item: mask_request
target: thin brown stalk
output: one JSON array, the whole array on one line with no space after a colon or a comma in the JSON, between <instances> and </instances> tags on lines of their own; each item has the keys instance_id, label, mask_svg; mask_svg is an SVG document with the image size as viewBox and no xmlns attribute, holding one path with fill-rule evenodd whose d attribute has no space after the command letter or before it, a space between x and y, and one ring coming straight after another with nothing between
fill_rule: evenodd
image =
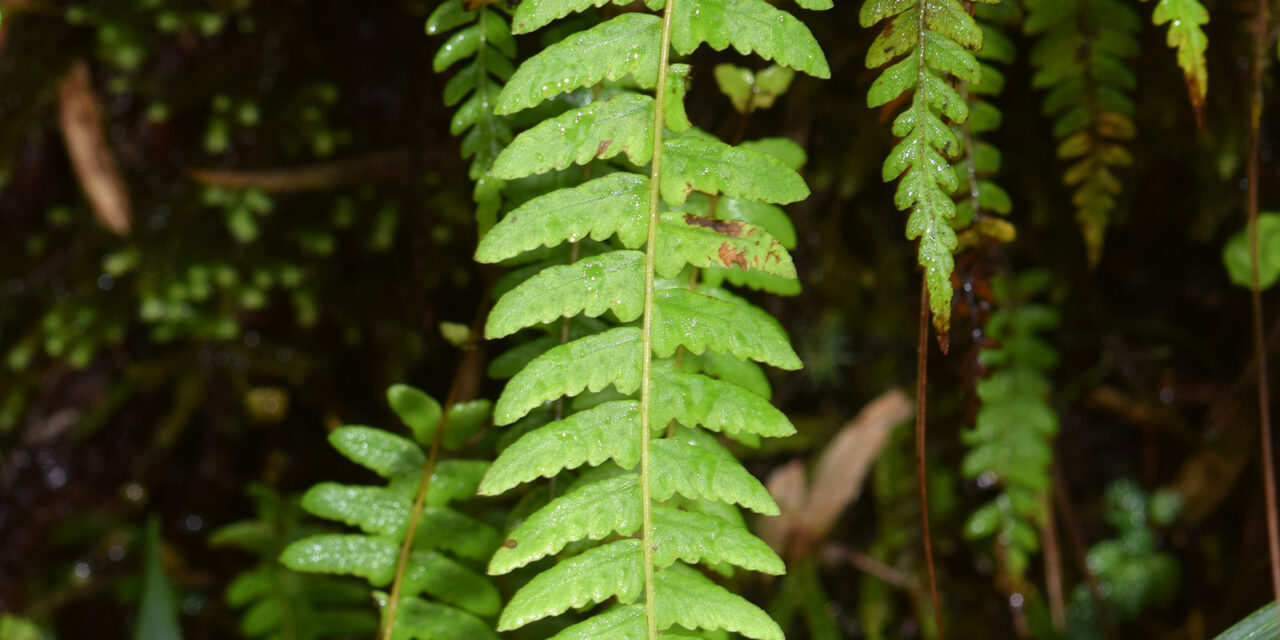
<instances>
[{"instance_id":1,"label":"thin brown stalk","mask_svg":"<svg viewBox=\"0 0 1280 640\"><path fill-rule=\"evenodd\" d=\"M418 523L423 513L432 477L438 457L444 433L447 428L453 406L463 400L461 391L466 373L477 368L480 350L475 347L480 338L480 332L489 296L488 290L478 306L472 323L469 340L451 383L442 413L433 436L428 455L410 514L405 537L400 547L395 574L380 635L382 640L392 640L394 627L400 601L403 580L411 553Z\"/></svg>"},{"instance_id":2,"label":"thin brown stalk","mask_svg":"<svg viewBox=\"0 0 1280 640\"><path fill-rule=\"evenodd\" d=\"M1054 503L1062 522L1075 563L1088 584L1091 597L1094 603L1099 624L1108 640L1115 640L1116 635L1110 624L1109 608L1101 590L1101 585L1087 563L1087 554L1081 529L1073 511L1069 494L1061 467L1057 464L1055 455L1052 483L1053 489L1052 494Z\"/></svg>"},{"instance_id":3,"label":"thin brown stalk","mask_svg":"<svg viewBox=\"0 0 1280 640\"><path fill-rule=\"evenodd\" d=\"M1063 582L1061 554L1057 532L1052 501L1049 495L1055 490L1051 482L1048 492L1041 496L1045 517L1045 521L1041 532L1044 551L1044 557L1046 588L1051 620L1055 629L1059 631L1065 631L1065 600Z\"/></svg>"},{"instance_id":4,"label":"thin brown stalk","mask_svg":"<svg viewBox=\"0 0 1280 640\"><path fill-rule=\"evenodd\" d=\"M917 370L916 425L916 459L924 550L933 610L937 631L937 638L941 640L944 636L941 609L937 588L936 571L933 557L928 506L926 458L925 452L926 422L927 364L929 325L928 321L929 307L929 297L926 279L922 275L921 284Z\"/></svg>"},{"instance_id":5,"label":"thin brown stalk","mask_svg":"<svg viewBox=\"0 0 1280 640\"><path fill-rule=\"evenodd\" d=\"M1277 604L1277 615L1280 616L1280 514L1277 510L1277 493L1271 427L1266 349L1260 286L1258 232L1260 153L1260 127L1263 91L1262 83L1266 60L1266 44L1268 13L1268 0L1259 0L1254 26L1254 48L1248 168L1248 236L1250 255L1252 323L1255 355L1258 361L1257 376L1261 454L1264 477L1268 539L1273 596Z\"/></svg>"}]
</instances>

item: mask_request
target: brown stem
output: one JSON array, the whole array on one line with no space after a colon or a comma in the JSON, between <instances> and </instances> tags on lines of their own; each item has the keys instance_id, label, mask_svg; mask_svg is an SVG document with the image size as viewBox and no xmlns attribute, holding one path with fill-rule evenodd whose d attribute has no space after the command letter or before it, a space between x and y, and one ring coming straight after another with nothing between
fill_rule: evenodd
<instances>
[{"instance_id":1,"label":"brown stem","mask_svg":"<svg viewBox=\"0 0 1280 640\"><path fill-rule=\"evenodd\" d=\"M432 439L428 456L410 514L405 537L400 547L396 571L387 605L387 611L381 634L382 640L392 640L395 621L401 596L403 579L411 553L419 519L423 513L432 475L437 461L444 433L447 429L452 409L461 400L464 373L477 369L480 350L475 346L480 339L480 332L491 291L490 285L478 305L471 327L470 337L454 375L442 412Z\"/></svg>"},{"instance_id":2,"label":"brown stem","mask_svg":"<svg viewBox=\"0 0 1280 640\"><path fill-rule=\"evenodd\" d=\"M198 168L187 168L184 173L191 179L200 184L233 188L255 188L270 193L278 193L323 190L373 180L398 178L410 174L415 170L413 154L407 148L397 148L343 159L287 168L255 170L229 170Z\"/></svg>"},{"instance_id":3,"label":"brown stem","mask_svg":"<svg viewBox=\"0 0 1280 640\"><path fill-rule=\"evenodd\" d=\"M1060 550L1052 502L1049 493L1054 492L1052 481L1048 490L1041 498L1046 518L1042 530L1042 542L1044 550L1044 557L1046 588L1051 620L1055 629L1061 632L1065 630L1065 603Z\"/></svg>"},{"instance_id":4,"label":"brown stem","mask_svg":"<svg viewBox=\"0 0 1280 640\"><path fill-rule=\"evenodd\" d=\"M823 555L829 561L842 561L897 588L907 591L913 591L915 586L910 577L902 572L863 552L855 549L845 547L836 543L829 543L823 549Z\"/></svg>"},{"instance_id":5,"label":"brown stem","mask_svg":"<svg viewBox=\"0 0 1280 640\"><path fill-rule=\"evenodd\" d=\"M1079 523L1075 517L1064 475L1056 460L1053 465L1052 493L1055 504L1061 518L1076 565L1088 584L1091 597L1094 603L1099 623L1108 639L1114 640L1116 636L1110 625L1109 608L1101 590L1101 586L1087 563L1087 554Z\"/></svg>"},{"instance_id":6,"label":"brown stem","mask_svg":"<svg viewBox=\"0 0 1280 640\"><path fill-rule=\"evenodd\" d=\"M1254 49L1248 169L1248 236L1250 255L1252 323L1255 354L1258 361L1257 378L1261 456L1263 465L1269 552L1273 594L1277 604L1277 615L1280 616L1280 515L1277 511L1277 495L1274 463L1267 375L1267 365L1259 271L1258 223L1259 201L1260 125L1263 91L1262 82L1266 59L1264 54L1268 16L1268 0L1259 0L1254 27Z\"/></svg>"},{"instance_id":7,"label":"brown stem","mask_svg":"<svg viewBox=\"0 0 1280 640\"><path fill-rule=\"evenodd\" d=\"M917 366L916 431L916 450L917 476L925 558L938 640L944 637L940 602L938 596L935 565L933 558L928 507L925 443L927 376L929 295L926 278L922 274L921 285Z\"/></svg>"}]
</instances>

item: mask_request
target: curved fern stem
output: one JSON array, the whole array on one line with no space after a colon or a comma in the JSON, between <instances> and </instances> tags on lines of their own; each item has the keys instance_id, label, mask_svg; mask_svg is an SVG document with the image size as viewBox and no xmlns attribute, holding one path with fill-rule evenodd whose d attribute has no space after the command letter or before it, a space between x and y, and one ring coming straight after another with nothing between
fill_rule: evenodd
<instances>
[{"instance_id":1,"label":"curved fern stem","mask_svg":"<svg viewBox=\"0 0 1280 640\"><path fill-rule=\"evenodd\" d=\"M1248 236L1249 241L1252 319L1254 347L1258 361L1257 383L1258 389L1261 454L1264 476L1264 489L1271 574L1278 615L1280 615L1280 517L1277 513L1277 494L1274 462L1267 374L1266 343L1264 333L1259 270L1258 218L1259 210L1260 123L1263 107L1263 81L1266 58L1265 52L1268 17L1268 0L1259 0L1254 27L1255 32L1250 123L1250 144L1248 164Z\"/></svg>"},{"instance_id":2,"label":"curved fern stem","mask_svg":"<svg viewBox=\"0 0 1280 640\"><path fill-rule=\"evenodd\" d=\"M928 506L926 460L925 455L928 339L929 329L929 290L927 278L922 277L921 288L917 370L916 429L916 457L924 551L938 640L943 640L944 634L941 611L936 581L936 573L933 559Z\"/></svg>"},{"instance_id":3,"label":"curved fern stem","mask_svg":"<svg viewBox=\"0 0 1280 640\"><path fill-rule=\"evenodd\" d=\"M648 639L654 640L658 637L656 611L656 599L653 550L653 524L650 479L650 427L653 319L655 296L655 267L657 255L658 228L660 220L660 175L663 152L663 137L665 125L665 100L668 72L672 18L674 11L675 0L666 0L663 12L657 81L654 96L653 148L650 172L648 226L645 260L645 292L641 339L642 344L640 418L640 481L642 508L642 544L645 603L644 609Z\"/></svg>"},{"instance_id":4,"label":"curved fern stem","mask_svg":"<svg viewBox=\"0 0 1280 640\"><path fill-rule=\"evenodd\" d=\"M473 366L472 361L478 352L473 348L465 351L452 380L445 405L433 436L421 478L409 516L405 537L400 546L395 573L380 634L381 640L392 640L404 579L414 543L419 521L423 514L430 486L430 481L434 473L444 435L447 430L453 408L459 401L461 381L465 372ZM486 293L477 309L471 327L468 345L475 345L479 339L489 293Z\"/></svg>"}]
</instances>

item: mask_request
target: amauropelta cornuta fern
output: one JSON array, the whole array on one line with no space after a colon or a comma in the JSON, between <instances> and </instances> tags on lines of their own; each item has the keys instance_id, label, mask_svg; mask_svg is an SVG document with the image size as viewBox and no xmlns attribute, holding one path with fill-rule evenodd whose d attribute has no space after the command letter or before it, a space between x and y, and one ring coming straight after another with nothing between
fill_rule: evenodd
<instances>
[{"instance_id":1,"label":"amauropelta cornuta fern","mask_svg":"<svg viewBox=\"0 0 1280 640\"><path fill-rule=\"evenodd\" d=\"M1000 30L1000 26L1016 23L1019 10L1015 2L1003 2L995 5L984 4L975 6L975 20L983 34L983 47L975 53L980 69L981 80L975 83L961 82L960 91L968 105L969 117L963 124L953 127L962 145L962 156L956 167L960 185L954 196L956 203L956 217L952 226L960 231L961 244L976 243L980 236L998 241L1011 241L1014 234L1011 226L1004 221L986 214L1008 215L1012 208L1011 199L1006 191L991 179L1001 168L1002 156L998 149L981 137L998 129L1003 117L1000 109L989 101L1002 93L1005 82L1003 74L995 65L1012 63L1016 54L1016 45Z\"/></svg>"},{"instance_id":2,"label":"amauropelta cornuta fern","mask_svg":"<svg viewBox=\"0 0 1280 640\"><path fill-rule=\"evenodd\" d=\"M777 573L784 569L778 557L734 519L718 517L726 502L770 515L778 510L768 493L709 432L768 437L789 435L795 429L766 399L736 384L677 369L673 357L680 347L695 355L711 351L793 370L801 365L779 324L768 314L723 289L702 285L691 291L682 275L691 267L754 271L794 279L796 270L786 250L764 230L747 222L706 217L706 202L691 204L693 192L782 205L808 196L804 180L783 161L760 150L730 146L691 126L682 105L688 66L670 63L670 51L686 55L702 43L756 54L815 76L829 76L827 63L808 29L791 15L759 0L648 0L662 16L630 11L566 38L529 59L512 76L497 102L496 113L512 113L581 87L627 78L639 91L625 90L547 120L518 136L496 161L491 174L508 180L598 159L616 158L623 169L535 198L511 212L482 239L476 259L495 263L534 249L583 239L610 240L609 251L545 269L501 297L489 318L485 334L492 339L569 316L610 317L620 325L548 349L512 378L495 406L495 424L505 425L558 398L613 387L618 395L526 433L499 456L481 484L480 493L493 494L585 464L591 466L571 488L515 527L490 562L490 573L501 574L564 550L567 544L586 539L603 541L535 576L513 596L499 618L499 631L615 598L617 603L556 635L557 639L679 637L680 629L720 629L756 638L781 639L781 630L762 610L723 588L690 565L700 562ZM513 14L513 31L523 34L602 0L524 0Z\"/></svg>"},{"instance_id":3,"label":"amauropelta cornuta fern","mask_svg":"<svg viewBox=\"0 0 1280 640\"><path fill-rule=\"evenodd\" d=\"M498 613L500 598L495 585L474 567L488 558L501 542L499 530L449 505L473 497L489 463L481 460L447 459L428 465L428 451L438 429L444 429L439 441L445 450L459 448L488 421L491 404L484 400L457 403L446 414L435 400L419 390L397 384L388 390L388 401L414 438L410 439L385 430L364 426L343 426L328 435L331 445L346 457L389 481L385 486L349 485L327 482L315 485L303 495L301 506L311 514L359 528L362 533L316 534L292 543L281 553L280 562L296 571L357 576L378 589L391 587L394 580L402 580L393 626L387 630L391 598L381 590L372 593L383 612L383 636L399 640L497 640L488 618ZM425 483L425 507L419 517L403 572L398 567L401 546L407 538L416 497Z\"/></svg>"},{"instance_id":4,"label":"amauropelta cornuta fern","mask_svg":"<svg viewBox=\"0 0 1280 640\"><path fill-rule=\"evenodd\" d=\"M493 107L502 85L514 71L513 59L516 54L516 43L505 18L491 5L468 11L463 5L463 0L446 0L428 18L425 29L429 35L437 35L459 27L465 27L450 36L438 51L433 61L433 69L439 73L468 58L473 60L453 76L445 86L443 95L446 106L459 105L449 126L453 135L464 135L461 146L462 156L472 158L469 174L474 183L473 197L477 205L476 218L481 236L495 223L501 205L503 182L488 175L494 160L513 136L511 129L504 119L494 114Z\"/></svg>"},{"instance_id":5,"label":"amauropelta cornuta fern","mask_svg":"<svg viewBox=\"0 0 1280 640\"><path fill-rule=\"evenodd\" d=\"M999 278L992 281L998 309L988 318L987 334L997 344L982 350L979 357L990 375L977 383L977 394L981 403L973 428L962 436L969 449L961 465L964 476L989 486L999 485L997 496L972 514L965 531L975 539L995 538L1004 560L1001 564L1015 585L1022 583L1029 558L1039 547L1039 535L1046 523L1053 451L1052 442L1058 430L1058 415L1049 403L1050 384L1047 375L1057 362L1057 351L1040 333L1057 326L1058 313L1050 307L1029 302L1047 284L1048 276L1043 272L1028 272L1015 281Z\"/></svg>"},{"instance_id":6,"label":"amauropelta cornuta fern","mask_svg":"<svg viewBox=\"0 0 1280 640\"><path fill-rule=\"evenodd\" d=\"M1116 171L1133 163L1125 142L1135 137L1134 104L1127 94L1136 87L1136 76L1123 61L1136 56L1140 50L1136 35L1141 25L1135 10L1124 0L1024 0L1028 12L1023 30L1039 37L1031 53L1031 63L1036 70L1031 84L1048 92L1042 105L1045 115L1053 118L1053 134L1059 141L1056 155L1070 163L1063 176L1063 182L1074 190L1072 200L1084 239L1090 264L1095 264L1101 259L1106 229L1123 185Z\"/></svg>"},{"instance_id":7,"label":"amauropelta cornuta fern","mask_svg":"<svg viewBox=\"0 0 1280 640\"><path fill-rule=\"evenodd\" d=\"M866 66L873 69L890 64L873 83L868 95L868 105L873 108L889 104L910 91L910 103L895 119L891 130L900 140L883 164L882 178L886 181L900 178L894 201L900 210L910 210L906 237L919 240L918 257L927 284L933 321L944 349L947 343L953 292L951 282L957 238L950 224L957 211L951 196L961 184L952 163L960 157L961 144L947 122L961 126L970 115L966 102L950 83L950 78L976 85L982 81L981 70L973 52L982 49L984 34L959 0L865 0L859 19L865 28L890 20L874 41L866 57ZM987 5L1000 0L980 0Z\"/></svg>"}]
</instances>

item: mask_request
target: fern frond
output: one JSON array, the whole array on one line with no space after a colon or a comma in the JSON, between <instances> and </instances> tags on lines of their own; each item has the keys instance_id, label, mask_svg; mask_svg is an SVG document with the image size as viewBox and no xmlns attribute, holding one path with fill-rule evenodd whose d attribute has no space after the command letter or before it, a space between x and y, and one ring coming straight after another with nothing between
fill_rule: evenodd
<instances>
[{"instance_id":1,"label":"fern frond","mask_svg":"<svg viewBox=\"0 0 1280 640\"><path fill-rule=\"evenodd\" d=\"M286 569L276 559L286 545L311 533L313 529L299 522L300 510L296 499L283 497L263 485L251 485L248 491L255 505L258 519L233 523L219 528L210 535L210 544L215 547L235 547L258 555L262 559L254 568L238 575L226 588L226 601L234 609L245 609L240 624L240 632L251 638L291 637L300 640L310 640L329 637L368 636L376 630L377 622L372 612L367 610L368 590L352 583L328 577L308 576Z\"/></svg>"},{"instance_id":2,"label":"fern frond","mask_svg":"<svg viewBox=\"0 0 1280 640\"><path fill-rule=\"evenodd\" d=\"M907 239L919 239L918 261L924 270L934 324L943 342L949 330L952 294L951 275L954 269L953 251L957 248L957 237L950 224L957 211L950 197L960 184L951 162L960 151L960 144L943 118L959 126L970 116L965 102L948 83L949 76L968 83L981 82L981 71L973 52L982 49L983 33L958 0L865 0L859 18L865 28L890 19L872 44L865 61L868 68L877 68L905 55L902 59L889 65L873 83L868 95L869 107L885 106L911 91L910 104L894 121L891 132L901 139L884 163L882 177L886 182L900 178L894 201L899 210L908 210Z\"/></svg>"},{"instance_id":3,"label":"fern frond","mask_svg":"<svg viewBox=\"0 0 1280 640\"><path fill-rule=\"evenodd\" d=\"M1208 38L1202 27L1209 23L1209 12L1199 0L1158 0L1152 15L1152 22L1156 27L1168 23L1167 46L1176 49L1177 63L1184 74L1192 107L1197 121L1203 126L1205 102L1208 88L1208 71L1206 57Z\"/></svg>"},{"instance_id":4,"label":"fern frond","mask_svg":"<svg viewBox=\"0 0 1280 640\"><path fill-rule=\"evenodd\" d=\"M495 407L495 423L521 430L490 469L480 488L486 495L508 490L520 483L590 464L565 491L518 523L490 561L489 573L504 573L569 548L576 552L522 586L500 618L503 630L613 598L620 604L559 633L556 638L682 638L668 628L723 630L766 639L780 633L763 612L704 578L684 562L782 572L781 560L750 534L734 505L773 514L778 508L762 485L708 431L743 439L792 434L794 428L766 399L770 386L753 360L784 368L801 366L780 325L761 310L715 287L686 287L691 274L703 269L715 279L780 290L795 286L796 268L784 245L795 245L795 231L778 206L805 198L810 190L796 171L805 159L797 144L774 139L733 147L692 126L682 105L691 68L669 62L670 52L690 53L700 44L759 55L817 76L830 75L824 56L801 22L763 0L674 0L663 19L634 10L551 44L516 70L499 100L498 112L514 112L603 80L623 80L623 93L564 112L517 136L495 170L497 177L522 178L573 164L605 169L604 160L625 167L648 165L648 176L617 172L532 199L499 222L477 249L477 260L497 263L568 242L617 240L586 257L574 252L571 265L538 264L511 278L489 321L491 338L563 318L599 324L640 322L584 334L562 345L552 335L503 355L502 374L527 361L508 383ZM515 12L516 30L525 31L603 2L599 0L526 0ZM669 600L702 597L709 606L696 612ZM570 395L578 399L549 408L532 414L539 406ZM769 76L785 84L794 72L778 68ZM638 535L597 546L591 541Z\"/></svg>"},{"instance_id":5,"label":"fern frond","mask_svg":"<svg viewBox=\"0 0 1280 640\"><path fill-rule=\"evenodd\" d=\"M476 216L481 236L495 223L501 204L502 181L489 176L489 170L503 148L513 138L510 126L492 110L502 84L514 71L512 61L516 53L516 44L506 21L498 12L486 7L473 11L465 10L462 0L446 0L427 18L426 29L428 35L438 35L459 27L465 27L452 35L438 51L432 64L436 72L440 72L468 58L474 58L445 85L444 100L447 106L459 105L450 124L451 134L464 136L461 146L462 156L473 158L468 174L475 184L473 196L477 204Z\"/></svg>"},{"instance_id":6,"label":"fern frond","mask_svg":"<svg viewBox=\"0 0 1280 640\"><path fill-rule=\"evenodd\" d=\"M1028 0L1024 31L1039 37L1030 57L1036 71L1032 81L1034 87L1048 90L1043 107L1044 114L1054 119L1053 132L1058 141L1057 156L1070 163L1064 174L1063 183L1074 190L1072 200L1085 241L1090 265L1101 260L1106 228L1123 187L1116 171L1133 163L1125 142L1135 137L1134 106L1128 94L1136 86L1136 78L1124 61L1139 54L1136 35L1141 23L1131 6L1118 0Z\"/></svg>"},{"instance_id":7,"label":"fern frond","mask_svg":"<svg viewBox=\"0 0 1280 640\"><path fill-rule=\"evenodd\" d=\"M324 482L313 487L303 496L302 507L312 514L359 528L364 534L318 534L295 541L280 552L280 562L295 571L356 576L379 588L397 581L400 598L389 634L391 638L448 637L462 629L481 639L496 638L483 618L497 614L500 602L498 592L489 580L467 564L487 560L502 541L496 529L446 505L474 496L488 463L464 460L444 460L430 466L431 477L427 478L427 455L410 439L369 427L342 427L330 434L330 442L340 453L388 480L386 486L353 486ZM388 390L388 402L417 438L434 438L443 418L439 403L422 392L399 384ZM489 403L477 402L457 406L461 432L447 425L440 441L449 442L451 431L466 438L487 421ZM428 488L412 540L407 540L411 519L418 508L414 503L424 480ZM401 576L397 572L403 546L405 567ZM424 636L448 626L444 636ZM445 604L412 597L426 594ZM405 616L399 605L408 606L414 613ZM389 612L387 597L378 599Z\"/></svg>"},{"instance_id":8,"label":"fern frond","mask_svg":"<svg viewBox=\"0 0 1280 640\"><path fill-rule=\"evenodd\" d=\"M1052 439L1057 431L1057 415L1048 403L1049 385L1046 375L1056 362L1056 352L1038 333L1056 326L1057 314L1049 308L1028 303L1024 300L1035 293L1034 277L1024 277L1017 288L1002 280L995 283L1001 309L989 316L988 333L1000 346L984 349L980 356L992 374L978 383L977 391L981 404L973 429L963 434L963 441L971 448L962 461L962 474L971 479L983 477L986 484L997 484L1003 489L996 498L973 513L965 530L971 538L996 537L1005 550L1005 565L1014 581L1021 581L1031 554L1038 548L1039 530L1045 525L1044 496L1049 486L1052 461Z\"/></svg>"}]
</instances>

